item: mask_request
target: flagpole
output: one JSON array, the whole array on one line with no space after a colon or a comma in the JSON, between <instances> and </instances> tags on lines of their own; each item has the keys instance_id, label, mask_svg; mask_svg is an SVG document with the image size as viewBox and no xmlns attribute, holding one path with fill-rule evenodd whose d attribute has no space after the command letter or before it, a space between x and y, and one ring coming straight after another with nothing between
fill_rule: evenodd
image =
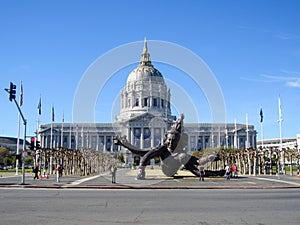
<instances>
[{"instance_id":1,"label":"flagpole","mask_svg":"<svg viewBox=\"0 0 300 225\"><path fill-rule=\"evenodd\" d=\"M52 138L53 134L53 130L52 132L53 128L53 120L51 123L51 128L50 141L50 148L51 150L53 146L52 144L52 140L53 136Z\"/></svg>"},{"instance_id":2,"label":"flagpole","mask_svg":"<svg viewBox=\"0 0 300 225\"><path fill-rule=\"evenodd\" d=\"M41 111L41 96L40 94L38 105L38 120L37 123L38 121L37 127L38 125L37 134L39 134L40 121Z\"/></svg>"},{"instance_id":3,"label":"flagpole","mask_svg":"<svg viewBox=\"0 0 300 225\"><path fill-rule=\"evenodd\" d=\"M37 109L38 109L38 114L37 125L36 140L39 141L40 141L41 145L41 147L45 147L44 146L41 142L41 139L39 135L40 120L41 112L41 94L39 97ZM38 154L36 154L35 159L35 163L36 163L35 167L38 163L39 159L40 156L42 161L42 156ZM40 164L39 167L41 166Z\"/></svg>"},{"instance_id":4,"label":"flagpole","mask_svg":"<svg viewBox=\"0 0 300 225\"><path fill-rule=\"evenodd\" d=\"M234 138L234 146L237 150L238 149L237 140L237 123L235 118L234 123L234 128L235 126L234 133L235 131Z\"/></svg>"},{"instance_id":5,"label":"flagpole","mask_svg":"<svg viewBox=\"0 0 300 225\"><path fill-rule=\"evenodd\" d=\"M261 141L262 144L261 145L263 150L264 145L264 141L263 138L264 140L263 129L263 113L262 108L261 106L260 113L260 117L261 117L260 121L261 135L261 139L262 143Z\"/></svg>"},{"instance_id":6,"label":"flagpole","mask_svg":"<svg viewBox=\"0 0 300 225\"><path fill-rule=\"evenodd\" d=\"M282 171L284 174L285 169L284 166L285 162L284 155L284 151L282 151L282 120L283 122L282 116L281 103L280 96L279 94L278 100L278 104L279 118L278 123L279 121L279 131L280 139L279 150L281 153L281 161ZM281 171L278 171L278 175L279 173Z\"/></svg>"},{"instance_id":7,"label":"flagpole","mask_svg":"<svg viewBox=\"0 0 300 225\"><path fill-rule=\"evenodd\" d=\"M40 120L40 113L38 113L37 127L36 138L37 141L40 141L41 144L41 139L39 135ZM39 154L36 154L36 159L35 160L36 164L35 167L38 163L39 157ZM41 146L43 146L42 144ZM40 168L40 165L39 166Z\"/></svg>"},{"instance_id":8,"label":"flagpole","mask_svg":"<svg viewBox=\"0 0 300 225\"><path fill-rule=\"evenodd\" d=\"M263 149L264 147L264 142L263 138L264 140L263 129L263 123L262 122L260 123L261 127L261 141L262 139L261 145Z\"/></svg>"},{"instance_id":9,"label":"flagpole","mask_svg":"<svg viewBox=\"0 0 300 225\"><path fill-rule=\"evenodd\" d=\"M250 148L249 147L249 136L248 121L248 113L246 113L246 149Z\"/></svg>"},{"instance_id":10,"label":"flagpole","mask_svg":"<svg viewBox=\"0 0 300 225\"><path fill-rule=\"evenodd\" d=\"M52 104L52 113L51 124L51 128L50 143L50 147L52 150L53 146L53 130L54 114L54 108ZM50 173L51 175L53 171L52 170L52 164L53 164L52 160L52 156L50 156Z\"/></svg>"},{"instance_id":11,"label":"flagpole","mask_svg":"<svg viewBox=\"0 0 300 225\"><path fill-rule=\"evenodd\" d=\"M61 145L60 143L61 147L65 147L63 145L63 140L64 126L64 113L63 111L62 123L61 136L61 143L60 141Z\"/></svg>"},{"instance_id":12,"label":"flagpole","mask_svg":"<svg viewBox=\"0 0 300 225\"><path fill-rule=\"evenodd\" d=\"M281 106L280 95L278 99L279 118L278 123L279 121L279 125L280 141L280 152L282 149L282 123L283 119L282 118Z\"/></svg>"},{"instance_id":13,"label":"flagpole","mask_svg":"<svg viewBox=\"0 0 300 225\"><path fill-rule=\"evenodd\" d=\"M53 137L53 121L51 121L51 127L50 142L50 148L52 152L53 142L52 144L53 139L52 141ZM52 168L52 156L50 156L50 163L49 161L50 165L50 170L49 171L51 175L53 171Z\"/></svg>"},{"instance_id":14,"label":"flagpole","mask_svg":"<svg viewBox=\"0 0 300 225\"><path fill-rule=\"evenodd\" d=\"M225 125L225 143L227 149L228 147L228 131L226 123Z\"/></svg>"},{"instance_id":15,"label":"flagpole","mask_svg":"<svg viewBox=\"0 0 300 225\"><path fill-rule=\"evenodd\" d=\"M39 136L39 132L40 122L40 114L38 114L37 128L37 140L40 141L39 138L40 140Z\"/></svg>"}]
</instances>

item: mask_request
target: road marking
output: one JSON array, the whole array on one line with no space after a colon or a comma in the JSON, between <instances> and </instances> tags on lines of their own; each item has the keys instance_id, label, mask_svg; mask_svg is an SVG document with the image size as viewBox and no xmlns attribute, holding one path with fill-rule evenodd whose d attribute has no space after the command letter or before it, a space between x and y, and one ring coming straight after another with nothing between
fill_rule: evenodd
<instances>
[{"instance_id":1,"label":"road marking","mask_svg":"<svg viewBox=\"0 0 300 225\"><path fill-rule=\"evenodd\" d=\"M0 179L3 178L1 179L6 178L18 177L22 177L19 175L6 175L8 176L4 175L6 176L0 176Z\"/></svg>"},{"instance_id":2,"label":"road marking","mask_svg":"<svg viewBox=\"0 0 300 225\"><path fill-rule=\"evenodd\" d=\"M293 185L300 186L300 183L293 182L289 181L285 181L276 179L264 178L252 177L255 179L264 180L276 182L289 184Z\"/></svg>"},{"instance_id":3,"label":"road marking","mask_svg":"<svg viewBox=\"0 0 300 225\"><path fill-rule=\"evenodd\" d=\"M94 179L98 178L102 175L98 175L90 177L89 177L74 181L71 183L63 186L73 186L78 185L84 182Z\"/></svg>"}]
</instances>

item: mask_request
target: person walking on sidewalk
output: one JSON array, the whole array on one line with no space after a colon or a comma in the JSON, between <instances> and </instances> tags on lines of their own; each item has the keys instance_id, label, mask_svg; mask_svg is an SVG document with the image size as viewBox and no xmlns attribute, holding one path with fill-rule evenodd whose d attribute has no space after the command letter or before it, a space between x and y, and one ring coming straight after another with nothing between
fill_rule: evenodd
<instances>
[{"instance_id":1,"label":"person walking on sidewalk","mask_svg":"<svg viewBox=\"0 0 300 225\"><path fill-rule=\"evenodd\" d=\"M225 168L226 174L226 180L230 180L231 173L230 172L230 166L228 165L227 164Z\"/></svg>"},{"instance_id":2,"label":"person walking on sidewalk","mask_svg":"<svg viewBox=\"0 0 300 225\"><path fill-rule=\"evenodd\" d=\"M205 166L201 165L199 167L199 174L200 176L199 181L203 181L204 183L204 167Z\"/></svg>"},{"instance_id":3,"label":"person walking on sidewalk","mask_svg":"<svg viewBox=\"0 0 300 225\"><path fill-rule=\"evenodd\" d=\"M32 179L36 180L34 179L39 179L38 173L40 170L39 171L39 167L37 164L33 170L34 176L35 177Z\"/></svg>"},{"instance_id":4,"label":"person walking on sidewalk","mask_svg":"<svg viewBox=\"0 0 300 225\"><path fill-rule=\"evenodd\" d=\"M115 164L114 163L111 167L112 179L112 183L116 183L116 176L117 168Z\"/></svg>"},{"instance_id":5,"label":"person walking on sidewalk","mask_svg":"<svg viewBox=\"0 0 300 225\"><path fill-rule=\"evenodd\" d=\"M62 166L61 165L57 165L56 172L56 182L59 183L60 182L60 178L62 174Z\"/></svg>"},{"instance_id":6,"label":"person walking on sidewalk","mask_svg":"<svg viewBox=\"0 0 300 225\"><path fill-rule=\"evenodd\" d=\"M238 177L237 170L237 166L238 165L234 164L233 169L233 177L236 178Z\"/></svg>"}]
</instances>

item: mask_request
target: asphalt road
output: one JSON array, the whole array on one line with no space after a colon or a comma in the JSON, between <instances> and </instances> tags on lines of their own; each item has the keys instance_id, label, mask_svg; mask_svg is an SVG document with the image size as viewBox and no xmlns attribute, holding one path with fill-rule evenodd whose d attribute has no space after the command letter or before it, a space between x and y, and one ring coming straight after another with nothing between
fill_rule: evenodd
<instances>
[{"instance_id":1,"label":"asphalt road","mask_svg":"<svg viewBox=\"0 0 300 225\"><path fill-rule=\"evenodd\" d=\"M39 225L71 224L146 224L257 224L293 224L298 225L300 220L299 210L300 208L300 194L299 189L223 189L219 190L213 189L181 190L117 190L51 189L44 189L0 188L0 225L40 224Z\"/></svg>"}]
</instances>

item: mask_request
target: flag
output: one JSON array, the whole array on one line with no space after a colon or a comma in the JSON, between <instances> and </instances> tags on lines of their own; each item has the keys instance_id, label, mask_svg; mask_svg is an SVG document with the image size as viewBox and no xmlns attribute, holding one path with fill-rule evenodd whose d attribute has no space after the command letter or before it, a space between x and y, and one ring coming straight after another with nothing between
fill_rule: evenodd
<instances>
[{"instance_id":1,"label":"flag","mask_svg":"<svg viewBox=\"0 0 300 225\"><path fill-rule=\"evenodd\" d=\"M22 82L21 80L20 94L20 108L23 104L23 89Z\"/></svg>"},{"instance_id":2,"label":"flag","mask_svg":"<svg viewBox=\"0 0 300 225\"><path fill-rule=\"evenodd\" d=\"M52 105L52 122L54 122L55 121L54 108Z\"/></svg>"},{"instance_id":3,"label":"flag","mask_svg":"<svg viewBox=\"0 0 300 225\"><path fill-rule=\"evenodd\" d=\"M38 105L37 109L38 107L38 114L41 115L41 96L39 99Z\"/></svg>"},{"instance_id":4,"label":"flag","mask_svg":"<svg viewBox=\"0 0 300 225\"><path fill-rule=\"evenodd\" d=\"M261 107L260 112L260 121L262 124L263 120L263 112Z\"/></svg>"},{"instance_id":5,"label":"flag","mask_svg":"<svg viewBox=\"0 0 300 225\"><path fill-rule=\"evenodd\" d=\"M62 119L62 123L64 123L64 113L63 111Z\"/></svg>"}]
</instances>

